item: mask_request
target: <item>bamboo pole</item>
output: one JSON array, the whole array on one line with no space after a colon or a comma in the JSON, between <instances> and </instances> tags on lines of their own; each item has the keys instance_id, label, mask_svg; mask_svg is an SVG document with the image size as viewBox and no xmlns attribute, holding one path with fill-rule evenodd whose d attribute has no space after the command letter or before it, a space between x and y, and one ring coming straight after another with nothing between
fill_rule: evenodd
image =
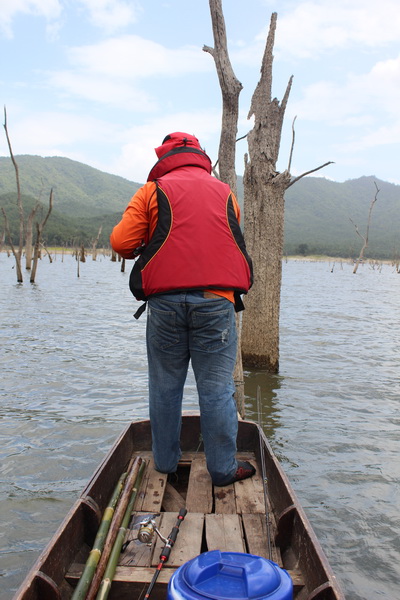
<instances>
[{"instance_id":1,"label":"bamboo pole","mask_svg":"<svg viewBox=\"0 0 400 600\"><path fill-rule=\"evenodd\" d=\"M125 538L126 532L137 495L138 491L140 487L145 465L144 461L140 467L137 479L134 487L122 522L113 547L110 556L96 599L97 600L106 600L109 594L117 566L123 543Z\"/></svg>"},{"instance_id":2,"label":"bamboo pole","mask_svg":"<svg viewBox=\"0 0 400 600\"><path fill-rule=\"evenodd\" d=\"M121 476L115 488L108 505L104 512L92 549L87 560L82 574L72 596L71 600L84 600L88 589L92 580L103 550L107 534L109 530L118 500L120 496L128 473L124 472Z\"/></svg>"},{"instance_id":3,"label":"bamboo pole","mask_svg":"<svg viewBox=\"0 0 400 600\"><path fill-rule=\"evenodd\" d=\"M134 487L142 460L140 457L137 456L127 477L124 488L117 506L113 520L107 536L103 551L98 564L97 569L86 596L86 600L94 600L103 577L103 575L119 529L127 508L133 487Z\"/></svg>"}]
</instances>

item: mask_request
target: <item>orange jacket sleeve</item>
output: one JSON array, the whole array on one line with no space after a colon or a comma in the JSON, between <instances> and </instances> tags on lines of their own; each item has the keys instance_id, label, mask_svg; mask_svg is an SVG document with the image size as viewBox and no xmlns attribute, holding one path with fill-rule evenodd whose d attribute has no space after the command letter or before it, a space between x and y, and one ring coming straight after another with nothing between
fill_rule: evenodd
<instances>
[{"instance_id":1,"label":"orange jacket sleeve","mask_svg":"<svg viewBox=\"0 0 400 600\"><path fill-rule=\"evenodd\" d=\"M154 182L148 182L138 190L132 198L125 211L120 222L114 228L110 237L110 242L113 249L124 258L131 259L135 257L134 251L143 244L147 244L153 233L157 220L156 186Z\"/></svg>"}]
</instances>

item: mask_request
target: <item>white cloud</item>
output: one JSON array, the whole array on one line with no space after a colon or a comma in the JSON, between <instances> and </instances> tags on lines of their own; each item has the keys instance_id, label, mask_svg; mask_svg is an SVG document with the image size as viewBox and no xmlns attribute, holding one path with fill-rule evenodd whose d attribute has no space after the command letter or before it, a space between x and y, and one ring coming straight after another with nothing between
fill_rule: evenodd
<instances>
[{"instance_id":1,"label":"white cloud","mask_svg":"<svg viewBox=\"0 0 400 600\"><path fill-rule=\"evenodd\" d=\"M70 69L47 74L50 85L67 94L120 108L145 112L155 110L159 104L143 86L138 87L138 80L160 77L174 78L193 73L212 70L213 66L197 47L187 46L175 49L166 48L160 44L134 35L128 35L119 37L114 37L93 45L72 48L68 50ZM160 86L154 90L164 102L164 96L159 94Z\"/></svg>"},{"instance_id":2,"label":"white cloud","mask_svg":"<svg viewBox=\"0 0 400 600\"><path fill-rule=\"evenodd\" d=\"M156 42L133 35L126 35L108 39L97 44L72 48L68 52L70 61L73 65L84 70L112 77L124 77L129 78L161 76L180 76L187 73L210 71L214 67L197 46L185 46L174 49L167 48Z\"/></svg>"},{"instance_id":3,"label":"white cloud","mask_svg":"<svg viewBox=\"0 0 400 600\"><path fill-rule=\"evenodd\" d=\"M128 1L118 0L80 0L81 4L88 10L92 24L108 33L113 33L118 30L126 27L136 22L139 9L137 3L132 0Z\"/></svg>"},{"instance_id":4,"label":"white cloud","mask_svg":"<svg viewBox=\"0 0 400 600\"><path fill-rule=\"evenodd\" d=\"M381 146L393 144L398 144L400 137L400 119L391 126L382 126L375 129L369 133L358 138L349 140L349 141L339 145L339 149L348 153L355 153L366 150L368 148L375 148Z\"/></svg>"},{"instance_id":5,"label":"white cloud","mask_svg":"<svg viewBox=\"0 0 400 600\"><path fill-rule=\"evenodd\" d=\"M330 81L321 81L313 84L304 89L303 96L299 102L293 102L289 110L300 118L315 121L324 121L332 125L346 124L363 125L387 116L398 118L398 107L400 103L400 55L396 58L378 62L368 73L360 75L350 74L343 85Z\"/></svg>"},{"instance_id":6,"label":"white cloud","mask_svg":"<svg viewBox=\"0 0 400 600\"><path fill-rule=\"evenodd\" d=\"M0 33L9 38L13 38L12 25L13 19L20 13L45 18L47 22L47 33L50 38L54 39L61 25L60 18L63 11L63 3L68 7L64 0L0 0ZM138 3L133 0L79 0L78 3L87 11L90 22L108 34L111 34L136 22L140 8Z\"/></svg>"},{"instance_id":7,"label":"white cloud","mask_svg":"<svg viewBox=\"0 0 400 600\"><path fill-rule=\"evenodd\" d=\"M278 17L276 48L279 55L291 56L297 58L314 58L326 50L350 48L355 45L359 45L371 48L387 45L392 42L398 42L400 35L400 14L398 0L381 0L377 2L373 0L337 0L333 2L329 0L312 0L298 3L293 10ZM261 37L266 38L265 30Z\"/></svg>"},{"instance_id":8,"label":"white cloud","mask_svg":"<svg viewBox=\"0 0 400 600\"><path fill-rule=\"evenodd\" d=\"M7 37L12 38L12 22L15 16L20 13L43 17L50 22L59 18L62 12L61 2L58 0L0 0L0 31Z\"/></svg>"},{"instance_id":9,"label":"white cloud","mask_svg":"<svg viewBox=\"0 0 400 600\"><path fill-rule=\"evenodd\" d=\"M11 119L9 110L9 131L13 148L14 154L32 154L45 156L64 155L72 156L69 149L89 142L105 144L115 135L117 127L105 121L88 116L74 115L70 113L58 112L42 112L23 116L20 111L19 118L15 121L15 111L13 110ZM8 153L4 146L4 155Z\"/></svg>"},{"instance_id":10,"label":"white cloud","mask_svg":"<svg viewBox=\"0 0 400 600\"><path fill-rule=\"evenodd\" d=\"M111 80L103 78L98 75L88 74L71 71L61 71L56 73L52 73L49 78L49 84L60 90L62 94L104 104L115 108L124 109L128 109L132 111L147 112L156 110L157 106L156 100L147 92L128 82L120 80Z\"/></svg>"},{"instance_id":11,"label":"white cloud","mask_svg":"<svg viewBox=\"0 0 400 600\"><path fill-rule=\"evenodd\" d=\"M215 137L219 134L221 123L221 114L209 111L195 113L185 112L170 114L151 120L144 124L131 127L122 133L117 141L121 147L120 152L115 160L109 167L113 172L131 180L142 183L146 181L149 171L158 159L154 151L161 143L163 138L169 133L176 131L184 131L195 135L215 163L218 149L215 145Z\"/></svg>"}]
</instances>

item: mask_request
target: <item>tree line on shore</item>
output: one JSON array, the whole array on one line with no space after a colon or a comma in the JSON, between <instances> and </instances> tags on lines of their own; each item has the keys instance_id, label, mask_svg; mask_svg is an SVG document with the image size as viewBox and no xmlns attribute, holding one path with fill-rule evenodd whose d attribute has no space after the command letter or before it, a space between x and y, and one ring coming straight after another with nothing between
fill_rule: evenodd
<instances>
[{"instance_id":1,"label":"tree line on shore","mask_svg":"<svg viewBox=\"0 0 400 600\"><path fill-rule=\"evenodd\" d=\"M365 177L344 183L330 182L321 178L307 177L286 192L284 248L284 255L326 255L335 257L352 258L358 256L360 243L350 219L357 223L361 229L365 229L369 203L374 193L374 177ZM99 247L108 248L111 230L120 219L124 208L139 185L122 180L124 193L118 192L119 202L110 202L109 211L101 213L94 208L91 217L87 213L89 208L86 198L81 200L82 209L75 205L69 209L67 199L60 199L56 180L54 188L54 205L43 235L47 246L65 246L71 248L82 244L89 249L101 226L102 229L98 243ZM366 251L366 258L384 260L397 259L400 255L400 226L398 212L400 201L400 186L379 181L380 195L372 216L369 246ZM0 183L0 206L5 208L9 219L13 242L17 244L18 230L18 212L15 191L3 192ZM31 194L23 193L22 198L28 214L35 205L37 199ZM238 182L238 197L243 207L243 195L240 176ZM38 214L43 215L47 208L41 201ZM29 161L22 161L23 167L30 172ZM77 162L78 173L80 168L92 169ZM98 201L93 191L93 206ZM2 172L2 162L9 159L0 159L0 172ZM63 161L72 162L67 159L59 159L61 168ZM44 167L47 159L41 159ZM73 177L73 168L68 177Z\"/></svg>"}]
</instances>

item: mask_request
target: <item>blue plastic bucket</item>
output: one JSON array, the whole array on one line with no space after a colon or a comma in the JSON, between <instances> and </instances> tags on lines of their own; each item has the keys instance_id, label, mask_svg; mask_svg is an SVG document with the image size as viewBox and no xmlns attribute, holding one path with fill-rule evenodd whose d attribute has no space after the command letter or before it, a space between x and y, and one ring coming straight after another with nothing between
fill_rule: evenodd
<instances>
[{"instance_id":1,"label":"blue plastic bucket","mask_svg":"<svg viewBox=\"0 0 400 600\"><path fill-rule=\"evenodd\" d=\"M293 585L289 574L275 563L264 558L248 554L215 550L204 553L189 561L176 570L170 580L168 587L168 600L293 600Z\"/></svg>"}]
</instances>

